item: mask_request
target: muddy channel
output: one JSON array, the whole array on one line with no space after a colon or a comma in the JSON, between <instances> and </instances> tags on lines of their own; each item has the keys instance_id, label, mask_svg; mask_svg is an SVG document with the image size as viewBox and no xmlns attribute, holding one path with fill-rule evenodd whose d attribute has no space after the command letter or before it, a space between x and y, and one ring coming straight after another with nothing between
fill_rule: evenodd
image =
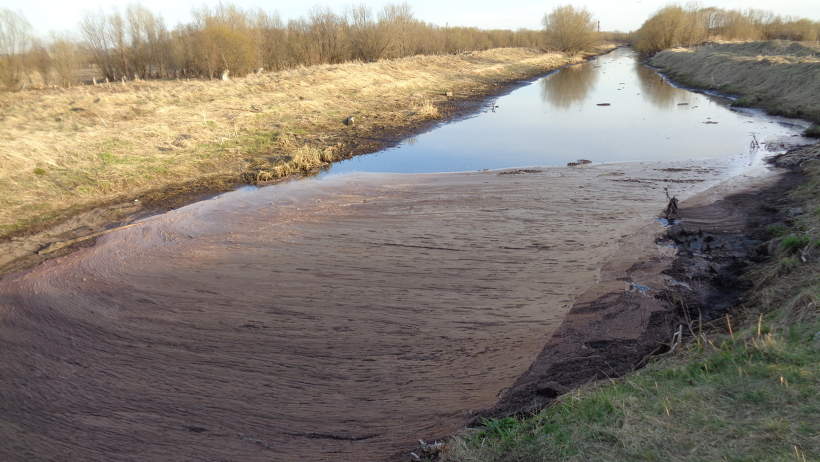
<instances>
[{"instance_id":1,"label":"muddy channel","mask_svg":"<svg viewBox=\"0 0 820 462\"><path fill-rule=\"evenodd\" d=\"M479 411L487 408L530 367L577 298L605 276L615 290L633 291L635 282L612 277L613 269L675 251L653 243L663 228L656 218L671 194L683 199L710 197L730 182L773 175L759 160L795 140L800 126L756 113L730 111L723 101L675 88L638 62L628 49L554 74L497 99L482 114L438 128L385 152L341 162L321 177L260 188L245 188L146 219L100 237L95 245L0 279L0 460L157 461L385 460L412 446L417 439L442 437L458 430ZM576 167L559 166L582 157L595 162Z\"/></svg>"}]
</instances>

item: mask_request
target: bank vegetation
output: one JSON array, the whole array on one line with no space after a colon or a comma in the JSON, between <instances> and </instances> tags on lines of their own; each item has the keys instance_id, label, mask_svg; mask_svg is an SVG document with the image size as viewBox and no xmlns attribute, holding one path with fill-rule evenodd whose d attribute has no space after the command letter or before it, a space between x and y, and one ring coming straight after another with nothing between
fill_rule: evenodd
<instances>
[{"instance_id":1,"label":"bank vegetation","mask_svg":"<svg viewBox=\"0 0 820 462\"><path fill-rule=\"evenodd\" d=\"M443 55L505 47L541 48L544 44L544 32L529 30L485 30L469 27L441 27L416 19L408 3L390 4L377 11L365 5L351 7L341 13L321 6L313 8L307 16L285 21L277 13L220 3L220 5L193 9L191 22L169 27L162 16L138 4L132 4L123 9L87 13L78 25L76 35L53 34L47 39L37 38L26 18L10 10L0 8L0 87L7 89L49 86L68 86L83 82L152 79L217 78L246 75L258 71L274 71L321 64L337 64L352 61L370 62L419 55Z\"/></svg>"},{"instance_id":2,"label":"bank vegetation","mask_svg":"<svg viewBox=\"0 0 820 462\"><path fill-rule=\"evenodd\" d=\"M660 10L648 19L632 36L633 46L641 53L650 54L666 49L678 47L688 47L711 41L746 41L779 40L814 42L820 41L820 22L804 18L785 17L768 11L750 9L742 11L708 7L671 5Z\"/></svg>"}]
</instances>

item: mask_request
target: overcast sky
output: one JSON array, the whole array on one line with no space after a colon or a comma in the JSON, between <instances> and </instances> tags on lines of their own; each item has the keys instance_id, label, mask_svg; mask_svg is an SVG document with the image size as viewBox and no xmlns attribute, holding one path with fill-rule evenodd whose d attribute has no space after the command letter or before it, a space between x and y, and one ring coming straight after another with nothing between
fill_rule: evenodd
<instances>
[{"instance_id":1,"label":"overcast sky","mask_svg":"<svg viewBox=\"0 0 820 462\"><path fill-rule=\"evenodd\" d=\"M575 2L559 0L408 0L417 18L440 25L465 25L486 28L539 28L544 13L559 5L571 3L577 6L585 6L602 21L602 29L628 31L638 28L651 13L672 2L668 0L582 0ZM1 0L0 5L22 13L40 35L52 31L76 31L77 24L85 11L102 9L107 10L133 3L139 3L155 12L159 12L170 26L189 20L192 5L212 5L219 2L209 0L186 2L167 0L122 1L116 0ZM770 10L780 14L806 17L820 21L820 0L716 0L697 2L701 5L735 9L753 8ZM260 7L269 11L276 11L285 19L303 16L313 5L328 6L340 11L353 4L367 4L376 9L387 3L398 3L397 1L319 0L315 1L236 0L229 2L245 8Z\"/></svg>"}]
</instances>

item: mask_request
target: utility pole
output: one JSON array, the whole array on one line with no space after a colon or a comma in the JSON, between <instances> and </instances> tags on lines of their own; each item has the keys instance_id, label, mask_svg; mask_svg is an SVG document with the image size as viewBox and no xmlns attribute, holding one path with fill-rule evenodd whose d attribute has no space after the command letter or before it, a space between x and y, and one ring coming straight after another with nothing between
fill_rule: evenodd
<instances>
[{"instance_id":1,"label":"utility pole","mask_svg":"<svg viewBox=\"0 0 820 462\"><path fill-rule=\"evenodd\" d=\"M597 22L598 23L597 28L599 33L601 30L601 23L599 19Z\"/></svg>"}]
</instances>

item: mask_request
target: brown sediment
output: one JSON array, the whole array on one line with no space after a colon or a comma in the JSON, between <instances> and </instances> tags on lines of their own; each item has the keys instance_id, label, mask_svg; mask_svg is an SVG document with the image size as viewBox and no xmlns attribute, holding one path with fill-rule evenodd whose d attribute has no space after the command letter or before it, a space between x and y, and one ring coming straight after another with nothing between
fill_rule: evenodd
<instances>
[{"instance_id":1,"label":"brown sediment","mask_svg":"<svg viewBox=\"0 0 820 462\"><path fill-rule=\"evenodd\" d=\"M748 288L741 276L746 265L766 257L768 250L760 244L767 239L766 225L782 220L789 201L787 193L803 181L803 177L795 168L807 160L820 158L819 144L795 149L771 159L772 164L789 170L772 177L720 185L683 203L678 212L678 219L656 243L638 234L621 248L616 257L604 266L601 281L579 296L563 322L531 366L502 396L494 407L478 413L474 423L482 418L525 414L538 411L563 394L588 382L621 376L643 365L651 356L669 351L682 334L687 335L700 323L716 319L735 306ZM666 172L681 171L677 168L662 168Z\"/></svg>"},{"instance_id":2,"label":"brown sediment","mask_svg":"<svg viewBox=\"0 0 820 462\"><path fill-rule=\"evenodd\" d=\"M660 228L644 229L666 202L664 188L672 186L679 197L689 196L726 176L726 165L699 171L700 162L594 165L581 169L547 168L515 176L496 172L420 175L359 175L294 182L256 191L238 191L153 217L101 236L94 245L0 280L0 434L11 435L0 447L1 460L379 460L411 446L417 438L443 436L462 428L478 410L492 406L501 391L526 371L576 300L595 300L586 289L603 278L613 290L627 291L628 282L608 278L622 269L604 263L656 235ZM650 184L612 181L623 176L657 180ZM668 183L673 178L707 180L703 183ZM680 172L658 171L664 167L680 167Z\"/></svg>"}]
</instances>

